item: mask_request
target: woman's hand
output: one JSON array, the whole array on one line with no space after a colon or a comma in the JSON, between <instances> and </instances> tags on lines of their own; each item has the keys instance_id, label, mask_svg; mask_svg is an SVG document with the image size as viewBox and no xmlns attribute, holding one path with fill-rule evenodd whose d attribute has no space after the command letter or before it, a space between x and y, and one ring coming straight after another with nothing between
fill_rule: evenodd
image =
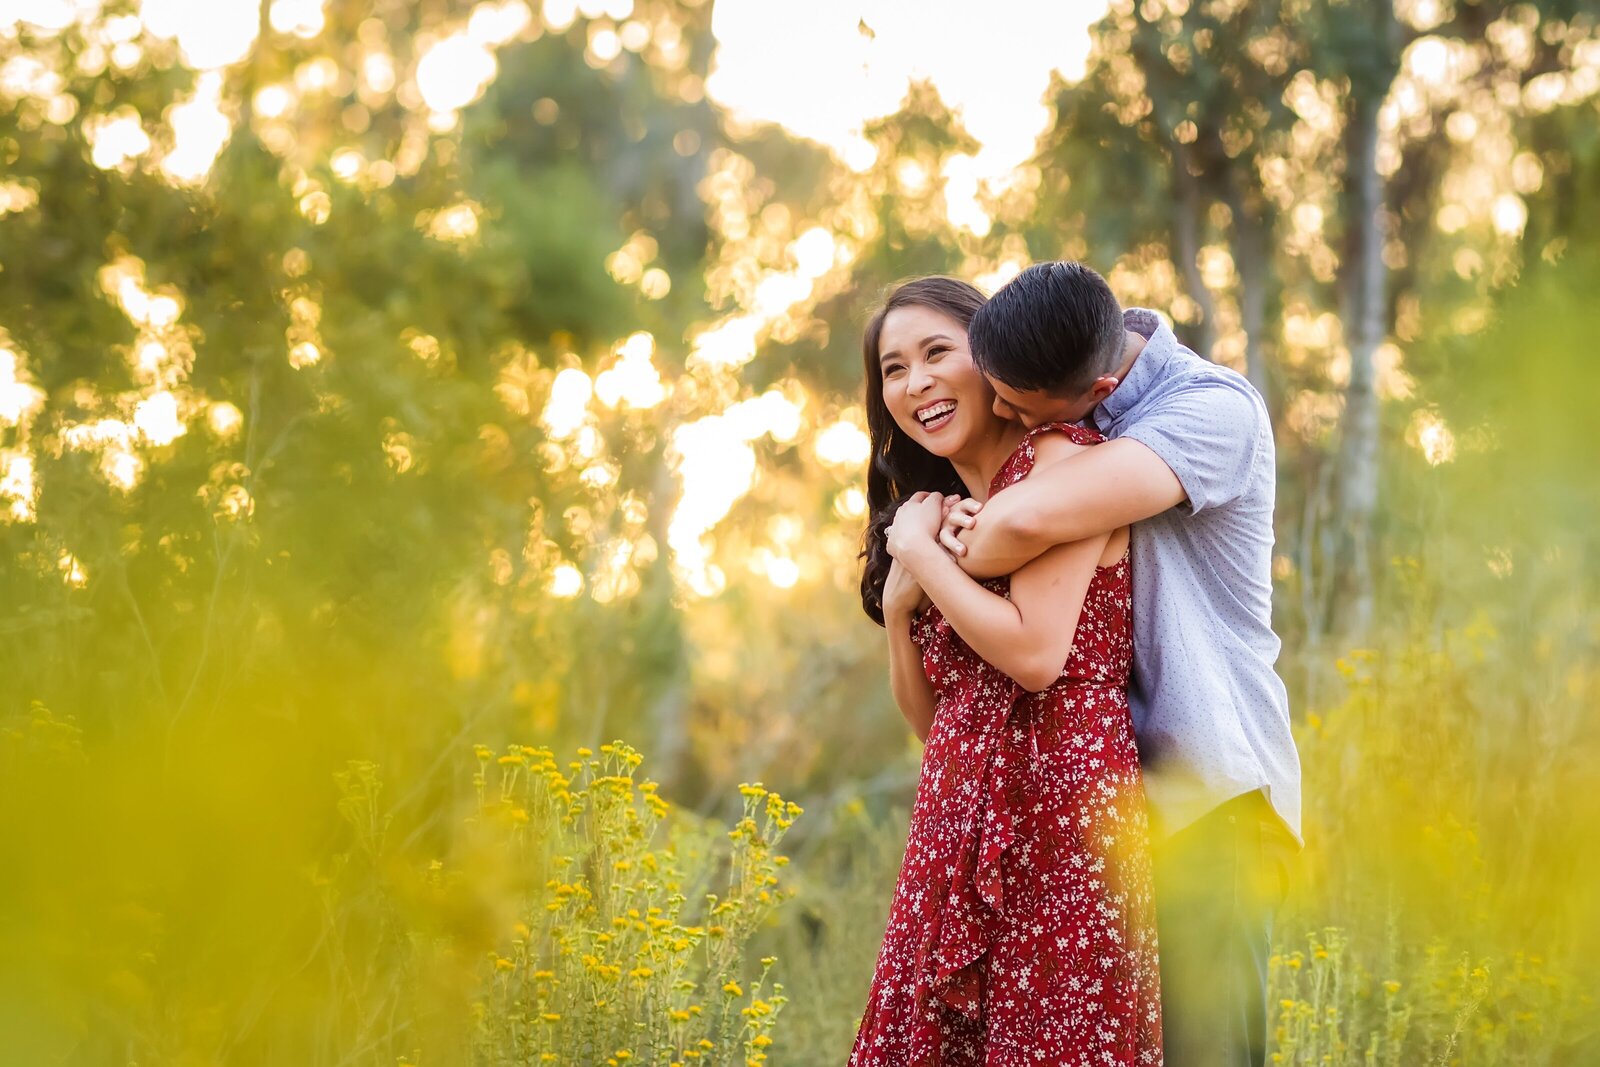
<instances>
[{"instance_id":1,"label":"woman's hand","mask_svg":"<svg viewBox=\"0 0 1600 1067\"><path fill-rule=\"evenodd\" d=\"M895 559L892 563L883 592L883 606L886 619L908 620L920 611L928 601L921 586L904 564Z\"/></svg>"},{"instance_id":2,"label":"woman's hand","mask_svg":"<svg viewBox=\"0 0 1600 1067\"><path fill-rule=\"evenodd\" d=\"M918 492L901 504L886 532L886 546L890 555L914 573L919 560L926 559L929 552L944 553L937 540L943 519L944 498L938 493Z\"/></svg>"},{"instance_id":3,"label":"woman's hand","mask_svg":"<svg viewBox=\"0 0 1600 1067\"><path fill-rule=\"evenodd\" d=\"M900 561L896 560L892 562L883 591L883 607L885 619L896 624L909 620L921 609L926 601L925 593L916 579Z\"/></svg>"}]
</instances>

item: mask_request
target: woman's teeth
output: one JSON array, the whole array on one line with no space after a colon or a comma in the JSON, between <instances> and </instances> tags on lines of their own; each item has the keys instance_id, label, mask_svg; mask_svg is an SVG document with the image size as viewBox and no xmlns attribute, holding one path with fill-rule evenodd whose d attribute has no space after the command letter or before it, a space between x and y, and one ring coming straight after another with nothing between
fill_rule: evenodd
<instances>
[{"instance_id":1,"label":"woman's teeth","mask_svg":"<svg viewBox=\"0 0 1600 1067\"><path fill-rule=\"evenodd\" d=\"M955 401L945 401L930 406L917 412L916 417L925 429L933 429L949 421L956 408Z\"/></svg>"}]
</instances>

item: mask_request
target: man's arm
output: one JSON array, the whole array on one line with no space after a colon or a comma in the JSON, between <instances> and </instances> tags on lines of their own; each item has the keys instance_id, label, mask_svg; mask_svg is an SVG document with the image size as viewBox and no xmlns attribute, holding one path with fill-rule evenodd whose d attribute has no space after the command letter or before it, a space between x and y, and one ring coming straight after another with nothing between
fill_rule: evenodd
<instances>
[{"instance_id":1,"label":"man's arm","mask_svg":"<svg viewBox=\"0 0 1600 1067\"><path fill-rule=\"evenodd\" d=\"M1032 472L1029 477L993 497L956 543L964 552L952 551L963 570L972 577L983 578L1009 574L1055 545L1106 535L1114 530L1151 517L1185 501L1186 493L1172 469L1149 447L1126 437L1088 448ZM941 538L949 548L951 537Z\"/></svg>"}]
</instances>

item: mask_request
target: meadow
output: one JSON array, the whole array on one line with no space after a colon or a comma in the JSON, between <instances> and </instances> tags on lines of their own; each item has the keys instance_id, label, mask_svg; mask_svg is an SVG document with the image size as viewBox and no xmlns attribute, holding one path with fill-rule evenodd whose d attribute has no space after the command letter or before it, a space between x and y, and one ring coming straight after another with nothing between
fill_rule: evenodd
<instances>
[{"instance_id":1,"label":"meadow","mask_svg":"<svg viewBox=\"0 0 1600 1067\"><path fill-rule=\"evenodd\" d=\"M1279 471L1274 615L1305 774L1306 834L1272 960L1274 1064L1581 1067L1600 1062L1600 714L1600 459L1593 434L1600 271L1600 39L1593 14L1573 3L1109 2L1084 31L1082 69L1043 68L1016 108L997 108L948 70L977 62L998 95L1011 52L893 73L946 38L870 2L816 16L847 64L894 81L895 101L835 143L736 94L737 0L335 4L217 0L199 17L172 2L0 4L0 1065L840 1064L854 1038L899 864L920 754L888 695L882 634L863 616L856 587L867 459L859 327L887 284L914 273L951 272L993 289L1031 260L1080 257L1103 271L1126 304L1159 308L1187 344L1254 381L1274 415Z\"/></svg>"}]
</instances>

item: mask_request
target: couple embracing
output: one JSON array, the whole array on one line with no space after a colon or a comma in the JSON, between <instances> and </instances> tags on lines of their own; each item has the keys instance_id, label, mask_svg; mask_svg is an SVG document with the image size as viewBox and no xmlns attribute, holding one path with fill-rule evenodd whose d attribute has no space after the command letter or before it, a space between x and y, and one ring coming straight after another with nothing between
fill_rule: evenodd
<instances>
[{"instance_id":1,"label":"couple embracing","mask_svg":"<svg viewBox=\"0 0 1600 1067\"><path fill-rule=\"evenodd\" d=\"M887 629L893 698L925 746L906 852L851 1064L914 1067L1171 1064L1175 1067L1262 1064L1270 922L1299 833L1299 770L1270 617L1275 457L1265 405L1245 379L1186 350L1151 310L1123 310L1103 279L1081 263L1030 266L990 299L958 279L929 276L900 285L870 322L863 339L872 455L862 593L865 611Z\"/></svg>"}]
</instances>

